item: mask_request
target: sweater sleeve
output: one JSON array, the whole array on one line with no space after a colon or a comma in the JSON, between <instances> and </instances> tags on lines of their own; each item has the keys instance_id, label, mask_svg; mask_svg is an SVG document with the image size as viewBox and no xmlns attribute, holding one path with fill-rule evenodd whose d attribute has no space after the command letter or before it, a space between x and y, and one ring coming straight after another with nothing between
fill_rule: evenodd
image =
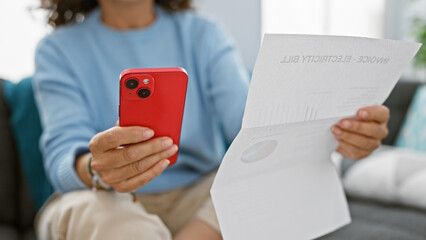
<instances>
[{"instance_id":1,"label":"sweater sleeve","mask_svg":"<svg viewBox=\"0 0 426 240\"><path fill-rule=\"evenodd\" d=\"M232 142L239 131L241 127L249 85L249 78L248 69L245 67L232 39L228 36L227 32L222 29L221 25L214 23L210 23L205 32L205 40L204 53L206 54L205 70L208 77L208 91L213 103L214 112L218 117L228 143Z\"/></svg>"},{"instance_id":2,"label":"sweater sleeve","mask_svg":"<svg viewBox=\"0 0 426 240\"><path fill-rule=\"evenodd\" d=\"M34 78L33 86L36 102L38 106L43 128L43 132L40 141L40 146L43 156L45 169L55 189L63 193L75 190L82 189L87 187L79 178L74 167L76 157L81 154L89 151L88 146L89 141L96 132L92 122L90 112L84 99L84 95L78 83L76 76L68 66L66 56L60 52L60 48L47 38L40 42L36 51L35 62L36 68Z\"/></svg>"}]
</instances>

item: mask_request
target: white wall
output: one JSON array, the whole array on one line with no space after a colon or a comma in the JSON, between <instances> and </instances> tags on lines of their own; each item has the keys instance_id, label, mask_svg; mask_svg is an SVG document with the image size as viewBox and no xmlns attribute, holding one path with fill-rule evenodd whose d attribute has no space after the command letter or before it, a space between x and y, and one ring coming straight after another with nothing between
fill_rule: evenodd
<instances>
[{"instance_id":1,"label":"white wall","mask_svg":"<svg viewBox=\"0 0 426 240\"><path fill-rule=\"evenodd\" d=\"M29 10L30 7L37 7L40 1L38 0L22 0L8 1L2 0L0 3L0 77L14 81L17 81L26 76L32 75L34 68L33 57L34 59L34 51L37 43L49 30L49 29L44 22L42 10L35 10L31 12Z\"/></svg>"},{"instance_id":2,"label":"white wall","mask_svg":"<svg viewBox=\"0 0 426 240\"><path fill-rule=\"evenodd\" d=\"M423 19L426 23L426 0L386 0L385 28L385 36L386 38L402 40L417 41L414 35L415 27L413 23L413 19L416 18ZM426 67L411 66L404 74L405 78L410 81L415 80L426 82Z\"/></svg>"},{"instance_id":3,"label":"white wall","mask_svg":"<svg viewBox=\"0 0 426 240\"><path fill-rule=\"evenodd\" d=\"M201 12L213 15L225 24L226 28L230 31L236 41L245 63L248 68L252 70L256 59L261 39L261 0L196 0L195 3L196 9Z\"/></svg>"},{"instance_id":4,"label":"white wall","mask_svg":"<svg viewBox=\"0 0 426 240\"><path fill-rule=\"evenodd\" d=\"M271 33L315 34L348 35L353 36L376 37L383 37L383 24L385 5L385 0L262 0L262 32Z\"/></svg>"},{"instance_id":5,"label":"white wall","mask_svg":"<svg viewBox=\"0 0 426 240\"><path fill-rule=\"evenodd\" d=\"M413 39L413 18L420 18L426 21L426 0L386 0L385 28L385 37L393 39Z\"/></svg>"},{"instance_id":6,"label":"white wall","mask_svg":"<svg viewBox=\"0 0 426 240\"><path fill-rule=\"evenodd\" d=\"M323 34L326 29L325 27L326 23L325 21L324 0L262 0L262 33L279 33L302 34Z\"/></svg>"},{"instance_id":7,"label":"white wall","mask_svg":"<svg viewBox=\"0 0 426 240\"><path fill-rule=\"evenodd\" d=\"M368 37L383 38L384 34L385 0L330 0L330 34L335 35L347 35Z\"/></svg>"}]
</instances>

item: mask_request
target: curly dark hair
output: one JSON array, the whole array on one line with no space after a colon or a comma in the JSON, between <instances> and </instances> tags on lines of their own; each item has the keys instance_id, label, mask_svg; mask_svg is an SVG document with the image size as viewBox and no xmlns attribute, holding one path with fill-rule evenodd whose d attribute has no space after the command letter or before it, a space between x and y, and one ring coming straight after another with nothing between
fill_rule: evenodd
<instances>
[{"instance_id":1,"label":"curly dark hair","mask_svg":"<svg viewBox=\"0 0 426 240\"><path fill-rule=\"evenodd\" d=\"M41 0L41 8L48 11L48 22L51 26L55 27L72 24L78 22L99 5L97 0ZM191 0L155 0L156 5L157 4L169 12L176 12L191 9Z\"/></svg>"}]
</instances>

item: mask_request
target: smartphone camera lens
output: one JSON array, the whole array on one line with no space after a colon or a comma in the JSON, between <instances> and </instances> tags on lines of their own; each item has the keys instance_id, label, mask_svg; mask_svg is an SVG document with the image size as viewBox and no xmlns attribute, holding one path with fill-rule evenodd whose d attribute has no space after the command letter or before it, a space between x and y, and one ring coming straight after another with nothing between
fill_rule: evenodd
<instances>
[{"instance_id":1,"label":"smartphone camera lens","mask_svg":"<svg viewBox=\"0 0 426 240\"><path fill-rule=\"evenodd\" d=\"M138 96L141 98L146 98L150 96L151 92L148 88L143 88L138 91Z\"/></svg>"},{"instance_id":2,"label":"smartphone camera lens","mask_svg":"<svg viewBox=\"0 0 426 240\"><path fill-rule=\"evenodd\" d=\"M138 81L135 79L131 79L127 80L125 84L128 89L135 89L138 85Z\"/></svg>"}]
</instances>

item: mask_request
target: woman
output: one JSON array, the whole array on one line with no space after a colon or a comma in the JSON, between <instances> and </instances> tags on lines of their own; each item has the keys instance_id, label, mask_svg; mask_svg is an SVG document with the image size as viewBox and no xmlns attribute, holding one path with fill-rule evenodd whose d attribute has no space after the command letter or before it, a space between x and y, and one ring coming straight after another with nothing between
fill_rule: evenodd
<instances>
[{"instance_id":1,"label":"woman","mask_svg":"<svg viewBox=\"0 0 426 240\"><path fill-rule=\"evenodd\" d=\"M239 131L248 87L248 75L231 41L218 24L189 10L191 0L43 0L43 6L50 11L50 23L56 27L55 31L40 42L36 54L36 69L34 87L44 129L41 142L46 170L56 190L63 194L49 201L40 213L37 230L40 239L134 239L221 239L220 230L209 194L209 189L215 172L228 145ZM153 131L144 127L115 127L118 111L118 76L123 69L148 67L182 67L187 70L189 77L187 97L182 128L178 161L175 165L168 168L168 158L178 150L169 137L153 138ZM362 108L358 115L360 120L346 119L332 129L340 143L338 151L354 160L367 155L380 144L380 140L386 135L387 109L381 106ZM94 184L99 188L111 188L116 191L89 191ZM131 201L130 192L136 192L136 201Z\"/></svg>"}]
</instances>

